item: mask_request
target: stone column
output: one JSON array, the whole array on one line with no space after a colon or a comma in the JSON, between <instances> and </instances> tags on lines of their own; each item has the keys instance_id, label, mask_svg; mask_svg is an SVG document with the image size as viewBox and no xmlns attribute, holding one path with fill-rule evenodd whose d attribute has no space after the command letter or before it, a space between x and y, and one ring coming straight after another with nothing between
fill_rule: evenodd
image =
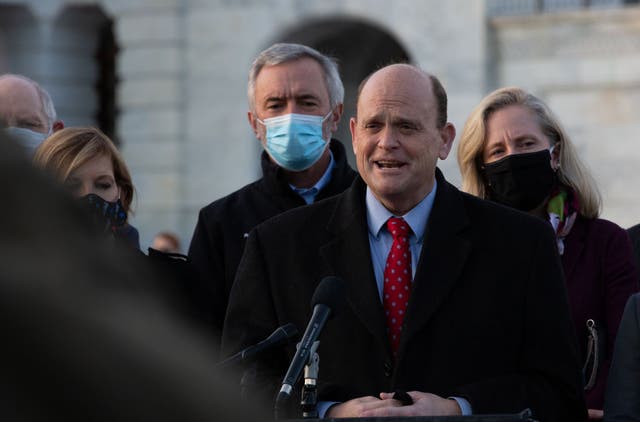
<instances>
[{"instance_id":1,"label":"stone column","mask_svg":"<svg viewBox=\"0 0 640 422\"><path fill-rule=\"evenodd\" d=\"M103 2L115 22L114 32L119 49L117 72L119 79L117 90L118 117L117 130L124 156L130 168L137 193L137 202L131 222L140 232L141 248L145 251L155 233L162 230L179 231L184 244L186 238L180 228L182 196L183 148L188 131L185 125L184 111L186 102L184 89L185 65L183 15L183 2L179 0L154 1L150 0L135 1L111 0Z\"/></svg>"}]
</instances>

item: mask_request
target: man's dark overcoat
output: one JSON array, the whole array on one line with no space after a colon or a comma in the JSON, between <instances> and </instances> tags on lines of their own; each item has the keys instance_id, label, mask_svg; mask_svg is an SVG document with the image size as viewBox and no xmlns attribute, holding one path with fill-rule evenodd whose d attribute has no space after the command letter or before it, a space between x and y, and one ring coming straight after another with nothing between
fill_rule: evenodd
<instances>
[{"instance_id":1,"label":"man's dark overcoat","mask_svg":"<svg viewBox=\"0 0 640 422\"><path fill-rule=\"evenodd\" d=\"M397 390L430 392L444 397L457 396L468 399L475 414L517 412L530 407L542 421L579 421L586 417L575 337L569 313L562 271L552 230L547 222L465 194L449 184L437 169L437 191L415 276L397 357L394 361L385 331L386 322L373 271L368 235L364 182L359 178L342 194L310 206L287 212L257 227L249 237L232 292L223 335L223 348L228 354L264 339L278 326L292 321L302 333L311 315L310 300L321 279L329 275L341 277L346 284L347 306L326 325L320 342L319 401L340 401ZM295 350L294 345L266 356L258 364L258 378L271 388L267 397L274 397ZM299 394L294 392L294 401L299 401Z\"/></svg>"}]
</instances>

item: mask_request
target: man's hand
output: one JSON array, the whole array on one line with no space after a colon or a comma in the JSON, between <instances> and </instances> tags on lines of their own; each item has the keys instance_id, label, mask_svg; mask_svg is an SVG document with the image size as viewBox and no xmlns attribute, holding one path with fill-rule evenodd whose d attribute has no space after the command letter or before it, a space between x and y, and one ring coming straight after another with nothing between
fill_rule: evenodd
<instances>
[{"instance_id":1,"label":"man's hand","mask_svg":"<svg viewBox=\"0 0 640 422\"><path fill-rule=\"evenodd\" d=\"M385 400L382 400L376 397L371 396L367 396L350 400L330 407L325 416L326 417L336 418L357 417L361 417L365 416L365 413L379 409L394 406L401 406L401 403L396 400L389 399Z\"/></svg>"},{"instance_id":2,"label":"man's hand","mask_svg":"<svg viewBox=\"0 0 640 422\"><path fill-rule=\"evenodd\" d=\"M603 410L595 409L588 409L588 420L591 421L599 421L603 419Z\"/></svg>"},{"instance_id":3,"label":"man's hand","mask_svg":"<svg viewBox=\"0 0 640 422\"><path fill-rule=\"evenodd\" d=\"M382 405L364 409L359 416L366 417L411 416L430 416L453 415L461 415L461 409L455 400L443 398L434 394L414 391L407 392L415 404L403 407L399 401L392 399L394 393L381 393L379 401Z\"/></svg>"},{"instance_id":4,"label":"man's hand","mask_svg":"<svg viewBox=\"0 0 640 422\"><path fill-rule=\"evenodd\" d=\"M332 406L327 412L326 417L336 418L357 417L403 416L424 416L447 415L461 415L461 410L456 401L451 399L446 399L433 394L413 391L407 393L415 403L409 406L404 406L397 400L393 399L393 393L381 393L379 399L372 396L368 396L355 399Z\"/></svg>"}]
</instances>

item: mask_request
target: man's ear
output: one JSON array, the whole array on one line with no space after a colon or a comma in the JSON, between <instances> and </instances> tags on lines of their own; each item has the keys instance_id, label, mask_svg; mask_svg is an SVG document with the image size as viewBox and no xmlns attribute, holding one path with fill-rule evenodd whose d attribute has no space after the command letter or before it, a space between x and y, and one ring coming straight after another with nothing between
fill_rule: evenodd
<instances>
[{"instance_id":1,"label":"man's ear","mask_svg":"<svg viewBox=\"0 0 640 422\"><path fill-rule=\"evenodd\" d=\"M455 128L453 124L448 122L441 130L440 128L440 134L443 142L440 148L439 155L439 159L443 160L447 158L450 152L455 138L456 132Z\"/></svg>"},{"instance_id":2,"label":"man's ear","mask_svg":"<svg viewBox=\"0 0 640 422\"><path fill-rule=\"evenodd\" d=\"M64 124L62 120L55 120L52 126L52 132L55 132L64 128Z\"/></svg>"},{"instance_id":3,"label":"man's ear","mask_svg":"<svg viewBox=\"0 0 640 422\"><path fill-rule=\"evenodd\" d=\"M351 119L350 117L350 129L352 140L352 147L354 154L357 154L357 143L356 139L357 123L357 119L356 117L352 117Z\"/></svg>"},{"instance_id":4,"label":"man's ear","mask_svg":"<svg viewBox=\"0 0 640 422\"><path fill-rule=\"evenodd\" d=\"M340 121L341 117L343 113L343 105L344 104L340 103L332 110L332 113L330 117L331 121L331 132L334 133L338 130L338 125Z\"/></svg>"},{"instance_id":5,"label":"man's ear","mask_svg":"<svg viewBox=\"0 0 640 422\"><path fill-rule=\"evenodd\" d=\"M257 120L257 118L252 111L248 111L247 113L248 121L257 139L260 140L258 132L258 127L256 126L260 123Z\"/></svg>"}]
</instances>

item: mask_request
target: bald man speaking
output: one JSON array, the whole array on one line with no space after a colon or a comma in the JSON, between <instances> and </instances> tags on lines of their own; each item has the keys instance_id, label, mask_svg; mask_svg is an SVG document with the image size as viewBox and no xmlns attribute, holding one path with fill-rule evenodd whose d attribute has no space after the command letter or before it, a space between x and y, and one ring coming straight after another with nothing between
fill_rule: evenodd
<instances>
[{"instance_id":1,"label":"bald man speaking","mask_svg":"<svg viewBox=\"0 0 640 422\"><path fill-rule=\"evenodd\" d=\"M339 276L346 283L347 307L328 323L320 337L318 393L320 415L331 417L357 417L517 413L528 407L537 419L548 421L584 420L586 416L576 347L553 233L546 222L464 194L447 182L435 164L448 156L455 136L455 127L447 121L447 96L438 79L411 65L395 64L374 72L360 86L356 116L350 120L353 147L360 176L345 193L302 209L292 211L260 225L250 234L232 291L223 334L223 349L229 354L259 341L279 326L290 321L302 330L311 316L310 301L318 282L327 276ZM258 362L256 386L264 389L267 398L273 397L294 354L295 346L269 354Z\"/></svg>"}]
</instances>

